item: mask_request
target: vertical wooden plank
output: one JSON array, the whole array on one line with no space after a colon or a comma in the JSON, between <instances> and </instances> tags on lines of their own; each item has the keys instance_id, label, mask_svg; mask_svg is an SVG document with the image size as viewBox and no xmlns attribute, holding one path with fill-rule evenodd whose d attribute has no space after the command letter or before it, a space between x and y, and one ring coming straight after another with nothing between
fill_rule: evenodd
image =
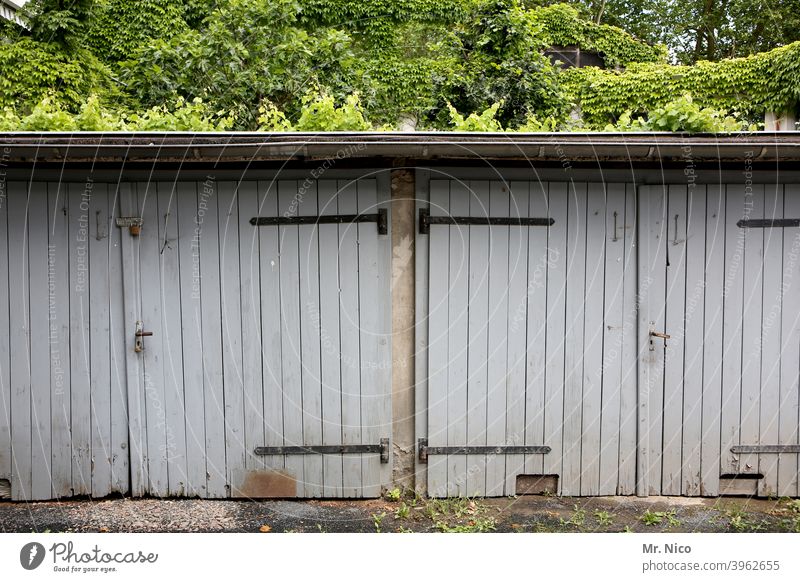
<instances>
[{"instance_id":1,"label":"vertical wooden plank","mask_svg":"<svg viewBox=\"0 0 800 582\"><path fill-rule=\"evenodd\" d=\"M489 290L490 226L472 225L469 229L469 249L468 378L467 399L468 405L467 446L487 446L488 345ZM486 455L467 455L467 496L486 496ZM468 184L472 193L470 200L470 217L487 217L490 206L490 183L486 181L472 181ZM434 334L437 329L431 321L431 329Z\"/></svg>"},{"instance_id":2,"label":"vertical wooden plank","mask_svg":"<svg viewBox=\"0 0 800 582\"><path fill-rule=\"evenodd\" d=\"M444 313L437 314L441 319L442 328L437 318L436 338L446 349L446 355L441 359L437 353L435 367L448 377L442 384L444 391L437 396L437 431L446 430L446 438L436 440L444 442L449 446L463 446L467 441L467 381L468 321L469 227L453 225L430 229L435 242L431 252L437 253L440 264L431 273L431 279L446 286L437 290L434 305ZM432 211L437 210L436 215L446 212L456 216L469 216L470 192L464 181L452 180L448 182L435 181L436 196L432 200ZM451 496L466 496L467 460L466 455L449 455L446 459L446 495ZM428 460L440 465L445 457L432 457ZM449 184L449 201L447 188L445 184ZM441 408L446 399L446 409Z\"/></svg>"},{"instance_id":3,"label":"vertical wooden plank","mask_svg":"<svg viewBox=\"0 0 800 582\"><path fill-rule=\"evenodd\" d=\"M95 498L105 497L111 493L111 465L112 451L111 428L111 405L110 308L112 299L109 292L109 273L110 263L108 239L109 210L107 184L94 184L89 210L88 247L91 260L91 267L89 275L90 361L91 393L91 449L92 453L91 474L91 495ZM115 297L116 302L122 297Z\"/></svg>"},{"instance_id":4,"label":"vertical wooden plank","mask_svg":"<svg viewBox=\"0 0 800 582\"><path fill-rule=\"evenodd\" d=\"M449 370L449 309L450 236L449 227L431 227L428 237L430 252L429 270L430 292L429 298L428 379L429 393L428 412L428 446L442 446L448 444ZM428 494L433 497L443 497L449 494L448 469L449 460L443 456L431 456L428 461L427 473L428 479ZM447 216L452 214L450 207L450 182L446 180L430 180L430 212L432 216Z\"/></svg>"},{"instance_id":5,"label":"vertical wooden plank","mask_svg":"<svg viewBox=\"0 0 800 582\"><path fill-rule=\"evenodd\" d=\"M508 269L509 239L509 226L490 226L489 231L489 260L486 269L488 276L489 310L488 323L487 386L486 405L487 413L486 442L492 445L504 444L506 432L508 341L508 294L509 276ZM505 476L505 455L488 454L486 460L486 496L500 496L504 494ZM489 216L494 217L509 216L509 196L507 183L495 180L489 183Z\"/></svg>"},{"instance_id":6,"label":"vertical wooden plank","mask_svg":"<svg viewBox=\"0 0 800 582\"><path fill-rule=\"evenodd\" d=\"M141 356L134 351L136 322L141 320L140 267L140 241L127 230L121 236L124 310L124 320L122 328L125 337L124 356L126 377L130 463L130 494L135 497L144 495L147 490L147 475L146 426L142 361ZM139 216L138 194L136 184L124 183L119 186L121 216Z\"/></svg>"},{"instance_id":7,"label":"vertical wooden plank","mask_svg":"<svg viewBox=\"0 0 800 582\"><path fill-rule=\"evenodd\" d=\"M723 293L723 349L721 411L721 461L720 474L735 474L739 472L738 459L730 450L731 446L739 443L740 429L740 407L742 376L742 338L745 242L746 230L736 226L736 221L751 216L752 206L752 192L739 185L728 185L726 191L724 286Z\"/></svg>"},{"instance_id":8,"label":"vertical wooden plank","mask_svg":"<svg viewBox=\"0 0 800 582\"><path fill-rule=\"evenodd\" d=\"M71 424L73 465L72 469L73 495L88 495L91 491L91 432L90 403L89 318L89 269L90 261L88 243L89 206L91 195L90 183L70 183L68 208L70 220L70 311L71 385L72 411Z\"/></svg>"},{"instance_id":9,"label":"vertical wooden plank","mask_svg":"<svg viewBox=\"0 0 800 582\"><path fill-rule=\"evenodd\" d=\"M666 277L665 327L655 331L663 331L671 336L667 341L660 340L664 345L665 355L662 440L661 457L662 474L661 493L667 495L679 495L681 491L682 425L683 408L684 350L684 328L686 289L686 239L687 187L682 185L670 185L668 189L666 234L667 232L666 251L667 256Z\"/></svg>"},{"instance_id":10,"label":"vertical wooden plank","mask_svg":"<svg viewBox=\"0 0 800 582\"><path fill-rule=\"evenodd\" d=\"M321 376L322 445L336 445L342 443L342 417L341 348L339 330L340 323L339 312L339 243L338 226L334 224L319 224L319 274L320 300L318 320L318 330L321 346ZM343 492L342 455L326 455L323 460L323 487L322 496L327 497L341 497ZM338 189L337 182L332 180L318 181L318 209L320 215L338 215L338 204L337 199Z\"/></svg>"},{"instance_id":11,"label":"vertical wooden plank","mask_svg":"<svg viewBox=\"0 0 800 582\"><path fill-rule=\"evenodd\" d=\"M360 337L362 364L361 368L362 420L362 444L378 444L381 438L390 436L389 430L385 428L387 420L383 418L385 412L384 403L390 379L384 373L391 370L390 361L391 357L384 347L388 345L388 330L383 329L385 309L388 309L386 291L380 287L381 278L378 263L379 242L376 225L372 223L359 223L357 227L359 247L359 306L361 326ZM379 454L372 453L362 455L363 497L378 497L381 493L381 467ZM377 185L373 179L358 180L358 213L377 213Z\"/></svg>"},{"instance_id":12,"label":"vertical wooden plank","mask_svg":"<svg viewBox=\"0 0 800 582\"><path fill-rule=\"evenodd\" d=\"M31 500L31 460L32 444L31 421L31 377L29 336L30 332L29 309L28 214L29 185L24 182L11 182L8 186L8 210L9 282L18 282L9 286L10 340L11 432L12 454L12 498L16 500Z\"/></svg>"},{"instance_id":13,"label":"vertical wooden plank","mask_svg":"<svg viewBox=\"0 0 800 582\"><path fill-rule=\"evenodd\" d=\"M48 184L36 181L32 186L29 201L28 216L30 299L31 404L32 454L31 458L32 478L31 499L50 499L52 491L51 484L51 432L50 381L48 301L48 274L49 260L47 222Z\"/></svg>"},{"instance_id":14,"label":"vertical wooden plank","mask_svg":"<svg viewBox=\"0 0 800 582\"><path fill-rule=\"evenodd\" d=\"M9 308L2 308L0 312L0 478L10 480L12 476L11 405L10 365L10 342L11 333ZM8 202L9 185L6 181L3 189L0 193L0 306L10 306L9 285L9 259Z\"/></svg>"},{"instance_id":15,"label":"vertical wooden plank","mask_svg":"<svg viewBox=\"0 0 800 582\"><path fill-rule=\"evenodd\" d=\"M261 303L261 346L263 394L264 446L284 446L284 420L282 332L281 317L282 310L281 297L281 269L279 227L259 227L258 232ZM278 216L278 185L274 182L258 182L259 216ZM283 470L285 463L285 456L267 456L262 459L266 467L277 470Z\"/></svg>"},{"instance_id":16,"label":"vertical wooden plank","mask_svg":"<svg viewBox=\"0 0 800 582\"><path fill-rule=\"evenodd\" d=\"M705 186L693 185L688 190L685 236L686 280L685 321L683 331L685 355L685 366L683 372L683 389L681 479L680 493L684 495L700 495L701 473L702 418L703 374L706 244L706 193Z\"/></svg>"},{"instance_id":17,"label":"vertical wooden plank","mask_svg":"<svg viewBox=\"0 0 800 582\"><path fill-rule=\"evenodd\" d=\"M305 445L303 429L302 377L300 303L300 270L299 227L295 225L279 226L280 250L279 254L280 270L280 300L281 310L282 354L284 430L284 441L287 446ZM298 203L298 185L296 181L283 180L278 183L279 215L296 216ZM285 460L286 471L298 482L297 494L304 495L304 464L302 456L288 455Z\"/></svg>"},{"instance_id":18,"label":"vertical wooden plank","mask_svg":"<svg viewBox=\"0 0 800 582\"><path fill-rule=\"evenodd\" d=\"M605 228L604 234L605 246L604 268L605 274L603 316L601 333L602 337L602 361L600 369L589 370L596 375L592 379L593 383L599 380L603 383L600 406L599 455L599 481L597 495L616 495L619 481L621 416L620 401L623 373L627 372L628 365L622 358L624 323L625 228L625 184L610 183L606 185Z\"/></svg>"},{"instance_id":19,"label":"vertical wooden plank","mask_svg":"<svg viewBox=\"0 0 800 582\"><path fill-rule=\"evenodd\" d=\"M762 327L764 266L764 242L766 229L742 229L746 231L743 268L744 276L742 331L741 409L740 414L740 444L759 444L759 414L761 398L761 376L763 331ZM764 186L754 185L752 189L752 211L749 218L762 218L764 214ZM738 473L758 473L758 454L753 454L740 455Z\"/></svg>"},{"instance_id":20,"label":"vertical wooden plank","mask_svg":"<svg viewBox=\"0 0 800 582\"><path fill-rule=\"evenodd\" d=\"M207 497L227 497L226 442L224 387L222 352L222 333L219 224L218 200L219 184L210 177L200 185L196 218L198 227L201 287L202 351L203 386L205 409L205 439L207 486Z\"/></svg>"},{"instance_id":21,"label":"vertical wooden plank","mask_svg":"<svg viewBox=\"0 0 800 582\"><path fill-rule=\"evenodd\" d=\"M299 267L300 335L300 353L302 366L302 424L304 444L317 445L322 443L322 407L321 352L319 323L320 303L320 287L319 283L320 251L318 225L302 225L298 229ZM304 479L302 497L321 497L323 489L323 461L321 455L304 455L303 460L303 469ZM305 182L299 185L299 202L297 211L299 216L316 216L318 211L317 198L317 184Z\"/></svg>"},{"instance_id":22,"label":"vertical wooden plank","mask_svg":"<svg viewBox=\"0 0 800 582\"><path fill-rule=\"evenodd\" d=\"M48 255L48 312L49 322L51 411L52 455L52 493L55 498L70 496L72 492L72 463L70 430L71 416L69 348L69 262L67 196L67 183L49 184L49 227L50 245Z\"/></svg>"},{"instance_id":23,"label":"vertical wooden plank","mask_svg":"<svg viewBox=\"0 0 800 582\"><path fill-rule=\"evenodd\" d=\"M392 396L393 360L392 340L393 336L392 288L392 259L393 255L391 213L392 204L391 195L391 182L389 174L383 174L372 180L362 180L368 190L374 187L376 194L376 206L369 211L374 212L379 208L385 210L388 216L387 234L379 234L375 227L376 247L376 293L375 300L377 308L376 325L378 340L375 347L378 365L375 380L376 406L378 413L378 424L375 431L379 436L391 439L393 430ZM390 446L388 463L377 462L381 485L381 489L388 487L392 480L395 457Z\"/></svg>"},{"instance_id":24,"label":"vertical wooden plank","mask_svg":"<svg viewBox=\"0 0 800 582\"><path fill-rule=\"evenodd\" d=\"M640 347L638 413L637 495L659 494L661 490L661 470L664 367L665 348L662 341L650 337L650 331L661 332L665 329L666 278L667 198L668 192L665 186L646 186L639 189L639 271L638 290L640 306L638 335Z\"/></svg>"},{"instance_id":25,"label":"vertical wooden plank","mask_svg":"<svg viewBox=\"0 0 800 582\"><path fill-rule=\"evenodd\" d=\"M243 382L242 367L242 318L240 292L239 219L237 193L237 182L219 182L218 193L218 219L220 238L220 283L222 322L222 357L225 439L226 483L231 484L233 475L240 475L245 469Z\"/></svg>"},{"instance_id":26,"label":"vertical wooden plank","mask_svg":"<svg viewBox=\"0 0 800 582\"><path fill-rule=\"evenodd\" d=\"M121 215L121 199L119 187L108 187L109 211L106 221L109 267L110 335L111 407L111 434L112 446L111 467L112 491L127 493L130 487L130 461L127 370L127 355L126 346L128 325L126 319L126 294L123 271L123 252L122 237L129 234L116 226L114 218Z\"/></svg>"},{"instance_id":27,"label":"vertical wooden plank","mask_svg":"<svg viewBox=\"0 0 800 582\"><path fill-rule=\"evenodd\" d=\"M186 413L184 389L183 348L183 333L181 311L181 285L178 213L179 183L161 182L158 186L158 244L160 256L160 274L162 307L160 312L163 341L163 375L166 440L165 444L168 480L166 490L169 495L188 495L186 431Z\"/></svg>"},{"instance_id":28,"label":"vertical wooden plank","mask_svg":"<svg viewBox=\"0 0 800 582\"><path fill-rule=\"evenodd\" d=\"M193 182L178 182L177 187L177 203L179 270L182 338L181 342L183 365L185 412L186 466L186 495L207 497L207 468L205 412L206 403L204 390L202 300L201 269L201 223L198 205L198 191L211 187Z\"/></svg>"},{"instance_id":29,"label":"vertical wooden plank","mask_svg":"<svg viewBox=\"0 0 800 582\"><path fill-rule=\"evenodd\" d=\"M602 443L601 438L602 404L603 335L606 237L605 236L606 210L606 189L604 183L588 183L587 190L586 233L587 241L586 248L584 318L583 390L581 420L580 469L580 494L585 495L598 495L600 487L600 459Z\"/></svg>"},{"instance_id":30,"label":"vertical wooden plank","mask_svg":"<svg viewBox=\"0 0 800 582\"><path fill-rule=\"evenodd\" d=\"M782 229L784 262L782 278L783 302L781 329L780 390L780 410L778 436L778 442L782 444L800 444L800 420L798 407L800 400L800 229ZM800 496L798 486L798 455L790 454L778 457L778 496ZM800 217L800 186L796 184L786 184L784 194L784 217Z\"/></svg>"},{"instance_id":31,"label":"vertical wooden plank","mask_svg":"<svg viewBox=\"0 0 800 582\"><path fill-rule=\"evenodd\" d=\"M162 290L160 262L161 241L159 235L158 194L158 182L138 183L138 198L139 214L143 218L142 234L138 237L141 290L141 325L145 331L152 332L153 336L143 338L143 350L139 355L143 363L144 398L147 466L147 494L162 497L168 494L166 410L165 406L163 361L166 342L162 325Z\"/></svg>"},{"instance_id":32,"label":"vertical wooden plank","mask_svg":"<svg viewBox=\"0 0 800 582\"><path fill-rule=\"evenodd\" d=\"M528 295L529 238L532 230L547 231L542 227L511 227L509 231L508 268L507 369L506 420L504 444L511 445L524 445L526 440L525 429L527 352L526 348L527 328L526 324ZM509 187L509 217L529 217L529 182L510 182ZM504 490L506 495L514 495L516 491L516 476L525 472L525 455L505 455L505 481ZM539 390L539 398L544 390ZM537 388L543 385L539 382Z\"/></svg>"},{"instance_id":33,"label":"vertical wooden plank","mask_svg":"<svg viewBox=\"0 0 800 582\"><path fill-rule=\"evenodd\" d=\"M544 440L541 444L551 447L551 452L544 456L543 473L550 475L559 475L559 491L554 493L560 493L563 485L563 418L565 363L565 329L567 269L568 259L567 250L567 238L570 231L567 218L568 214L568 184L551 182L548 187L547 198L547 214L555 223L549 228L547 247L548 254L546 287L547 303L546 338L544 422L543 426ZM532 207L537 208L538 195L532 193ZM529 334L528 345L532 341Z\"/></svg>"},{"instance_id":34,"label":"vertical wooden plank","mask_svg":"<svg viewBox=\"0 0 800 582\"><path fill-rule=\"evenodd\" d=\"M429 287L430 237L417 234L415 238L415 347L416 351L414 361L415 387L414 401L415 409L414 429L417 442L428 435L428 410L429 400L428 381L429 369L428 344L429 328L428 323ZM415 233L419 233L419 210L429 208L430 190L430 170L418 169L415 173ZM415 490L421 494L428 494L427 472L427 465L415 461Z\"/></svg>"},{"instance_id":35,"label":"vertical wooden plank","mask_svg":"<svg viewBox=\"0 0 800 582\"><path fill-rule=\"evenodd\" d=\"M361 396L362 392L361 384L360 324L358 298L359 258L358 231L353 225L344 224L338 226L340 255L339 285L341 354L342 410L342 444L361 444L362 438ZM345 497L359 497L362 493L362 472L361 455L343 455L343 493ZM338 206L340 214L356 214L358 206L357 189L356 184L350 181L341 181L337 184L339 189Z\"/></svg>"},{"instance_id":36,"label":"vertical wooden plank","mask_svg":"<svg viewBox=\"0 0 800 582\"><path fill-rule=\"evenodd\" d=\"M704 310L702 397L702 426L700 454L701 472L700 494L710 496L719 495L720 460L720 421L721 417L723 354L723 326L724 312L723 307L725 287L726 215L726 205L725 186L710 185L705 187L706 193L705 252L705 288L706 298Z\"/></svg>"},{"instance_id":37,"label":"vertical wooden plank","mask_svg":"<svg viewBox=\"0 0 800 582\"><path fill-rule=\"evenodd\" d=\"M765 229L763 255L762 332L760 378L761 383L758 440L760 444L779 443L781 335L782 310L784 302L782 274L784 267L785 254L782 229ZM758 458L758 472L764 477L758 482L759 494L763 496L778 495L778 454L760 454ZM784 200L783 185L764 185L764 217L769 218L784 218Z\"/></svg>"},{"instance_id":38,"label":"vertical wooden plank","mask_svg":"<svg viewBox=\"0 0 800 582\"><path fill-rule=\"evenodd\" d=\"M245 469L252 470L263 467L262 459L254 454L255 447L264 446L264 403L262 383L260 267L259 252L259 228L249 223L250 219L259 215L258 190L258 183L254 181L238 183L238 220L241 324L243 415Z\"/></svg>"},{"instance_id":39,"label":"vertical wooden plank","mask_svg":"<svg viewBox=\"0 0 800 582\"><path fill-rule=\"evenodd\" d=\"M565 364L563 430L563 471L561 477L561 489L563 495L578 495L580 491L581 435L581 419L583 392L584 363L586 258L587 244L587 185L583 183L571 183L568 192L568 243L566 294L566 325L564 338L565 352Z\"/></svg>"},{"instance_id":40,"label":"vertical wooden plank","mask_svg":"<svg viewBox=\"0 0 800 582\"><path fill-rule=\"evenodd\" d=\"M622 236L624 241L623 302L622 339L621 352L622 371L620 403L619 482L617 489L618 495L630 495L636 493L637 443L638 397L638 362L640 354L640 345L638 339L638 267L639 255L637 242L638 238L637 206L638 196L636 185L627 184L625 188L625 210L622 225Z\"/></svg>"}]
</instances>

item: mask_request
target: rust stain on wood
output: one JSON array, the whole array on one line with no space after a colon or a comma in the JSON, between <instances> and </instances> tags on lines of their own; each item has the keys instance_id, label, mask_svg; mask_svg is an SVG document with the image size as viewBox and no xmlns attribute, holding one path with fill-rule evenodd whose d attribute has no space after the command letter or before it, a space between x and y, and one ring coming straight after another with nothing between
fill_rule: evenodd
<instances>
[{"instance_id":1,"label":"rust stain on wood","mask_svg":"<svg viewBox=\"0 0 800 582\"><path fill-rule=\"evenodd\" d=\"M239 498L282 498L297 497L297 484L294 476L282 470L269 469L265 470L253 470L245 473L241 482L232 488L232 497Z\"/></svg>"}]
</instances>

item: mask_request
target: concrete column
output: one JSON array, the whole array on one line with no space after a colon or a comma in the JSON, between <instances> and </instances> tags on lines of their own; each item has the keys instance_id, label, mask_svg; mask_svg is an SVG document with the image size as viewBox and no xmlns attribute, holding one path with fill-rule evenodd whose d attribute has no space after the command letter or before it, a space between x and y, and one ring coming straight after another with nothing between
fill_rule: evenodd
<instances>
[{"instance_id":1,"label":"concrete column","mask_svg":"<svg viewBox=\"0 0 800 582\"><path fill-rule=\"evenodd\" d=\"M413 171L406 169L396 169L391 172L391 212L392 256L391 281L392 303L392 401L393 484L399 487L414 488L415 456L414 392L415 318L415 216L415 184Z\"/></svg>"}]
</instances>

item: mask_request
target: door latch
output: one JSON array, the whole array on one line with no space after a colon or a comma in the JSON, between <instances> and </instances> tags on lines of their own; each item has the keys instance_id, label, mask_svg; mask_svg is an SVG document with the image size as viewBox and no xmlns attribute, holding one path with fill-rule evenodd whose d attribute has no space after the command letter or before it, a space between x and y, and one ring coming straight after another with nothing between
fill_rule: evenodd
<instances>
[{"instance_id":1,"label":"door latch","mask_svg":"<svg viewBox=\"0 0 800 582\"><path fill-rule=\"evenodd\" d=\"M652 330L649 332L650 340L650 351L654 351L654 338L659 338L664 340L666 346L666 341L672 337L670 335L665 333L653 331Z\"/></svg>"},{"instance_id":2,"label":"door latch","mask_svg":"<svg viewBox=\"0 0 800 582\"><path fill-rule=\"evenodd\" d=\"M136 322L134 351L138 353L144 351L144 343L142 338L152 336L154 332L144 331L143 329L143 325L141 321Z\"/></svg>"}]
</instances>

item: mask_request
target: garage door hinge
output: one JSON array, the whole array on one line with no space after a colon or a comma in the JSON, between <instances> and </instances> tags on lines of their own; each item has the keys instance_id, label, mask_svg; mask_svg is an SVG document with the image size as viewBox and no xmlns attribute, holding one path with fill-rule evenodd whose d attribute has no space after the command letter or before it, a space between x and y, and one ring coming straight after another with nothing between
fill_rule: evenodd
<instances>
[{"instance_id":1,"label":"garage door hinge","mask_svg":"<svg viewBox=\"0 0 800 582\"><path fill-rule=\"evenodd\" d=\"M346 454L369 453L379 453L381 463L388 463L390 451L390 438L380 438L380 444L372 445L373 444L346 445L319 445L297 446L265 446L255 448L254 454L259 455L290 455L323 454Z\"/></svg>"},{"instance_id":2,"label":"garage door hinge","mask_svg":"<svg viewBox=\"0 0 800 582\"><path fill-rule=\"evenodd\" d=\"M532 445L465 446L442 446L434 447L428 446L428 440L421 437L418 441L418 456L420 463L428 463L428 455L466 455L473 454L477 455L488 454L548 454L551 450L550 446Z\"/></svg>"},{"instance_id":3,"label":"garage door hinge","mask_svg":"<svg viewBox=\"0 0 800 582\"><path fill-rule=\"evenodd\" d=\"M422 208L419 211L419 234L429 234L431 225L474 225L497 226L550 226L554 224L555 220L551 218L521 217L500 217L478 216L453 216L449 215L441 216L430 216L430 209Z\"/></svg>"},{"instance_id":4,"label":"garage door hinge","mask_svg":"<svg viewBox=\"0 0 800 582\"><path fill-rule=\"evenodd\" d=\"M331 224L367 223L372 222L377 223L378 234L383 235L388 234L388 214L386 209L381 208L376 213L364 214L301 216L254 217L250 219L250 225L257 226L306 225Z\"/></svg>"}]
</instances>

